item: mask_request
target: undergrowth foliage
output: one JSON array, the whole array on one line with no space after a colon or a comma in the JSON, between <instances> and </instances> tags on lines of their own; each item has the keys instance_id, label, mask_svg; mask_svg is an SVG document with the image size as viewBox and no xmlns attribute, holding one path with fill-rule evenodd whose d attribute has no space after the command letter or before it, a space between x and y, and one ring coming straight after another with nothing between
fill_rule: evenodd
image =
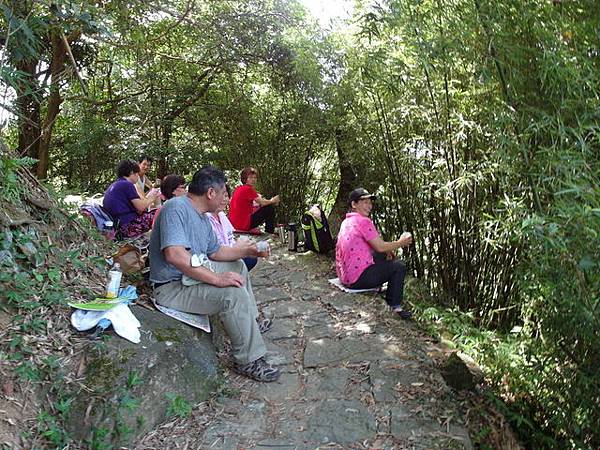
<instances>
[{"instance_id":1,"label":"undergrowth foliage","mask_svg":"<svg viewBox=\"0 0 600 450\"><path fill-rule=\"evenodd\" d=\"M364 90L351 107L356 132L371 143L372 166L379 166L376 219L385 236L395 239L404 229L413 232L416 244L405 254L411 271L426 285L441 321L458 343L486 367L498 393L508 404L507 414L525 442L533 448L600 448L600 384L596 373L600 356L600 236L600 163L598 34L592 31L600 22L597 8L590 0L576 3L537 1L456 1L440 6L438 1L404 2L390 0L376 6L367 4L356 13L361 25L348 76ZM444 307L459 320L440 312Z\"/></svg>"},{"instance_id":2,"label":"undergrowth foliage","mask_svg":"<svg viewBox=\"0 0 600 450\"><path fill-rule=\"evenodd\" d=\"M30 157L12 158L5 154L1 147L0 150L0 177L3 181L3 188L0 196L8 202L21 203L21 184L18 179L17 172L20 168L30 167L34 164L36 160Z\"/></svg>"},{"instance_id":3,"label":"undergrowth foliage","mask_svg":"<svg viewBox=\"0 0 600 450\"><path fill-rule=\"evenodd\" d=\"M33 161L21 159L12 159L7 155L2 156L2 176L0 180L0 206L3 212L0 223L0 286L1 292L0 313L9 323L0 333L0 372L6 389L28 398L31 403L41 405L34 423L29 423L19 443L28 448L63 448L71 440L64 426L68 419L72 402L79 388L71 376L73 350L78 345L70 339L72 335L69 324L67 300L89 298L99 283L98 273L104 273L104 259L95 255L105 245L95 231L59 210L58 203L49 197L43 198L44 188L28 183L24 168ZM50 203L49 210L30 205L31 196L36 196L38 205L41 199ZM86 247L80 246L85 238Z\"/></svg>"}]
</instances>

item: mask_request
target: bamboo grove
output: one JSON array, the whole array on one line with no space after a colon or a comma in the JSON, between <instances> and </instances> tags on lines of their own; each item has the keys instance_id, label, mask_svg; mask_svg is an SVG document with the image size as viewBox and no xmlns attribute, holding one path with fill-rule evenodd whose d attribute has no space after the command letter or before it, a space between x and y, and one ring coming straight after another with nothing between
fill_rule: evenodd
<instances>
[{"instance_id":1,"label":"bamboo grove","mask_svg":"<svg viewBox=\"0 0 600 450\"><path fill-rule=\"evenodd\" d=\"M143 153L156 157L158 174L189 173L207 162L226 168L232 176L249 163L259 168L265 195L279 193L284 200L281 220L296 219L309 202L324 203L334 225L343 217L347 193L359 184L378 193L375 219L387 238L409 229L416 242L406 254L419 296L412 299L470 315L473 327L515 343L508 354L492 341L472 349L509 408L509 416L531 448L600 448L599 344L600 260L600 10L593 0L543 0L356 0L351 18L325 33L296 0L129 0L31 1L2 0L1 43L4 122L3 138L22 155L38 159L37 174L60 191L101 191L112 178L116 161Z\"/></svg>"}]
</instances>

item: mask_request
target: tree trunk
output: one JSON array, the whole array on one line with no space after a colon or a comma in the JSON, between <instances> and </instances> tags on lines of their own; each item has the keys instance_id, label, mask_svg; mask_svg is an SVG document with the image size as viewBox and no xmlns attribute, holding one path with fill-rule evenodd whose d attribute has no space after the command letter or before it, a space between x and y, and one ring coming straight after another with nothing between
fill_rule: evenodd
<instances>
[{"instance_id":1,"label":"tree trunk","mask_svg":"<svg viewBox=\"0 0 600 450\"><path fill-rule=\"evenodd\" d=\"M31 58L17 60L14 64L16 69L23 74L15 86L16 95L16 99L15 103L18 117L18 152L20 156L28 156L37 159L40 133L39 123L40 113L40 103L34 94L40 91L36 77L36 70L40 59L32 56ZM32 12L33 2L29 0L22 0L18 1L13 1L7 4L10 8L15 16L22 20L26 20Z\"/></svg>"},{"instance_id":2,"label":"tree trunk","mask_svg":"<svg viewBox=\"0 0 600 450\"><path fill-rule=\"evenodd\" d=\"M187 109L193 106L206 95L211 84L216 74L213 68L209 68L204 70L198 77L195 84L188 97L179 100L175 108L167 112L161 121L161 135L162 153L158 158L157 177L161 179L168 174L169 167L168 160L168 155L163 152L168 151L173 130L175 120L181 116Z\"/></svg>"},{"instance_id":3,"label":"tree trunk","mask_svg":"<svg viewBox=\"0 0 600 450\"><path fill-rule=\"evenodd\" d=\"M36 71L38 60L28 60L16 64L16 68L23 73L26 74L22 80L18 82L16 90L17 99L16 103L18 114L19 133L18 142L18 151L21 156L28 156L38 159L38 152L40 133L39 121L40 119L40 102L30 93L37 91Z\"/></svg>"},{"instance_id":4,"label":"tree trunk","mask_svg":"<svg viewBox=\"0 0 600 450\"><path fill-rule=\"evenodd\" d=\"M337 236L341 224L348 209L348 197L350 192L354 189L357 177L355 170L343 147L343 135L342 131L338 129L335 133L335 138L336 150L338 158L340 173L340 180L337 195L331 212L328 218L331 232L333 236Z\"/></svg>"},{"instance_id":5,"label":"tree trunk","mask_svg":"<svg viewBox=\"0 0 600 450\"><path fill-rule=\"evenodd\" d=\"M66 49L58 30L54 30L51 35L52 51L52 56L50 68L51 74L51 79L50 94L46 114L42 128L38 152L38 163L36 169L36 176L41 179L46 178L49 165L49 150L53 127L56 119L60 111L60 106L63 100L60 94L60 81L65 69Z\"/></svg>"},{"instance_id":6,"label":"tree trunk","mask_svg":"<svg viewBox=\"0 0 600 450\"><path fill-rule=\"evenodd\" d=\"M174 119L168 119L166 123L162 126L161 147L161 154L157 158L157 178L161 179L169 174L169 165L167 157L168 156L167 152L170 144L170 141L173 129L172 126Z\"/></svg>"}]
</instances>

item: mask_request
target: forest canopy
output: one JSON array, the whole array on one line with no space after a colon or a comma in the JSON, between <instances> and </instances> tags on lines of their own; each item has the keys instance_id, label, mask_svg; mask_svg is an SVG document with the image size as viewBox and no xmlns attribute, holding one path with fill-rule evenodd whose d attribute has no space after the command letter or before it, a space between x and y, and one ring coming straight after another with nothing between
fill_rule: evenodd
<instances>
[{"instance_id":1,"label":"forest canopy","mask_svg":"<svg viewBox=\"0 0 600 450\"><path fill-rule=\"evenodd\" d=\"M173 172L188 176L207 163L225 169L235 185L240 168L250 165L259 168L261 193L282 196L281 221L294 220L314 201L324 205L335 228L345 211L347 194L358 185L378 194L374 218L386 238L411 230L416 242L405 256L422 295L409 300L421 302L424 319L440 320L442 310L455 312L462 326L454 338L483 365L507 407L508 417L532 448L599 448L600 398L600 307L600 10L594 0L449 0L356 0L350 19L325 31L297 0L0 0L0 42L3 139L14 152L0 155L1 194L6 200L17 187L12 172L16 160L32 165L35 174L58 192L102 192L114 178L117 161L145 154L154 157L157 178Z\"/></svg>"}]
</instances>

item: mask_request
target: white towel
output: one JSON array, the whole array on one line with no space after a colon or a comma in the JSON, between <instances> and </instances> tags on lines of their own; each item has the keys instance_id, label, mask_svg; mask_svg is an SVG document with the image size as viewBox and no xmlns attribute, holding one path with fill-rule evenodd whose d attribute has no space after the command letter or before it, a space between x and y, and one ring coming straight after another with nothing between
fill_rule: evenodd
<instances>
[{"instance_id":1,"label":"white towel","mask_svg":"<svg viewBox=\"0 0 600 450\"><path fill-rule=\"evenodd\" d=\"M180 311L160 305L154 301L154 304L157 309L164 314L189 325L202 330L210 334L211 330L209 316L204 314L197 314L184 312Z\"/></svg>"},{"instance_id":2,"label":"white towel","mask_svg":"<svg viewBox=\"0 0 600 450\"><path fill-rule=\"evenodd\" d=\"M212 261L208 257L207 255L203 254L198 255L193 253L190 263L192 267L198 267L203 266L209 270L214 272ZM201 281L191 278L184 274L181 281L184 286L192 286L201 283Z\"/></svg>"},{"instance_id":3,"label":"white towel","mask_svg":"<svg viewBox=\"0 0 600 450\"><path fill-rule=\"evenodd\" d=\"M328 282L335 286L341 290L345 292L352 293L357 293L374 291L378 291L382 288L384 289L386 285L385 283L382 287L377 287L366 289L351 289L343 285L339 278L328 279Z\"/></svg>"},{"instance_id":4,"label":"white towel","mask_svg":"<svg viewBox=\"0 0 600 450\"><path fill-rule=\"evenodd\" d=\"M139 328L141 325L137 318L135 317L127 305L121 303L110 309L105 311L89 311L77 309L71 316L71 324L79 331L83 331L91 329L95 327L101 319L107 319L111 322L116 333L122 337L134 343L140 343L140 333Z\"/></svg>"}]
</instances>

